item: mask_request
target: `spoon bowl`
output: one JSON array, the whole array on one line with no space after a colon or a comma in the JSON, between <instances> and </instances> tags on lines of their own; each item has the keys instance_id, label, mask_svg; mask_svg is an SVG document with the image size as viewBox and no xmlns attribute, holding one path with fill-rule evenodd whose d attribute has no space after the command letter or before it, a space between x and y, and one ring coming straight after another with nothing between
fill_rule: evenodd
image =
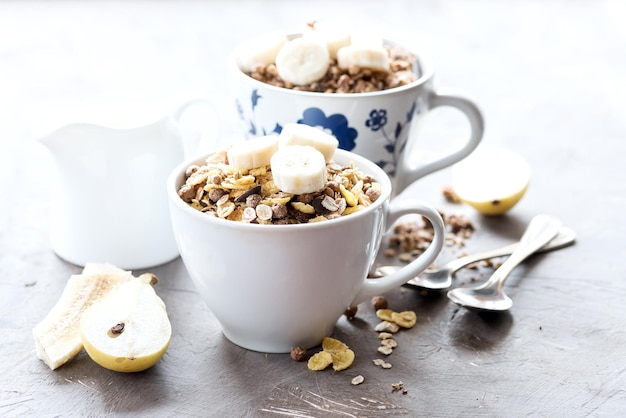
<instances>
[{"instance_id":1,"label":"spoon bowl","mask_svg":"<svg viewBox=\"0 0 626 418\"><path fill-rule=\"evenodd\" d=\"M457 288L448 292L448 298L456 304L464 307L487 311L505 311L510 309L513 305L512 299L501 290L499 290L492 286L487 286L487 281L480 286L471 288Z\"/></svg>"},{"instance_id":2,"label":"spoon bowl","mask_svg":"<svg viewBox=\"0 0 626 418\"><path fill-rule=\"evenodd\" d=\"M557 235L561 226L561 221L551 216L542 214L534 217L529 224L518 245L511 255L494 273L486 282L475 287L467 288L456 288L449 291L447 295L450 300L461 306L472 309L492 311L505 311L511 308L513 304L512 300L506 295L503 289L506 280L515 267L547 243Z\"/></svg>"}]
</instances>

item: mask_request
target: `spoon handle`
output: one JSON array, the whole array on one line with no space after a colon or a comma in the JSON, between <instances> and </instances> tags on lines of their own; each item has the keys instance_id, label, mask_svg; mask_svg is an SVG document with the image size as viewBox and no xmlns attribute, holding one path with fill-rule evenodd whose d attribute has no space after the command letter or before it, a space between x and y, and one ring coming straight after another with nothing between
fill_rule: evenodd
<instances>
[{"instance_id":1,"label":"spoon handle","mask_svg":"<svg viewBox=\"0 0 626 418\"><path fill-rule=\"evenodd\" d=\"M498 290L502 288L506 279L513 270L519 264L542 247L558 234L561 224L560 220L548 215L542 214L534 217L529 224L518 245L509 258L499 267L482 287L497 286Z\"/></svg>"},{"instance_id":2,"label":"spoon handle","mask_svg":"<svg viewBox=\"0 0 626 418\"><path fill-rule=\"evenodd\" d=\"M519 241L514 243L495 249L460 257L449 262L444 265L440 269L448 270L453 273L468 265L476 262L493 258L511 255L520 244ZM572 243L575 238L575 234L574 231L566 227L561 227L557 235L546 244L536 251L536 253L542 253L561 248Z\"/></svg>"},{"instance_id":3,"label":"spoon handle","mask_svg":"<svg viewBox=\"0 0 626 418\"><path fill-rule=\"evenodd\" d=\"M453 273L470 264L480 261L502 256L509 255L519 246L519 242L517 242L500 248L486 251L457 258L440 267L441 270L448 270Z\"/></svg>"}]
</instances>

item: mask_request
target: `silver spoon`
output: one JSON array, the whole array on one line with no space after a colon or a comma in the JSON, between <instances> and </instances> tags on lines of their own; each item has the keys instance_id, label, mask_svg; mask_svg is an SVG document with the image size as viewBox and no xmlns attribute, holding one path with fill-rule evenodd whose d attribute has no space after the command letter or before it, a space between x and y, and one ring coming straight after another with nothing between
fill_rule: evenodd
<instances>
[{"instance_id":1,"label":"silver spoon","mask_svg":"<svg viewBox=\"0 0 626 418\"><path fill-rule=\"evenodd\" d=\"M452 280L456 272L467 265L483 260L509 255L519 246L518 242L500 248L458 258L451 261L436 270L431 269L423 272L417 277L406 283L407 286L411 286L435 290L443 290L449 288L452 284ZM562 248L571 244L575 241L576 234L572 229L565 227L561 227L557 235L550 241L536 252L539 253L550 251ZM402 266L392 265L383 265L375 268L369 275L370 278L376 278L388 275L402 268Z\"/></svg>"},{"instance_id":2,"label":"silver spoon","mask_svg":"<svg viewBox=\"0 0 626 418\"><path fill-rule=\"evenodd\" d=\"M491 311L505 311L512 307L513 301L503 292L503 286L507 278L514 268L557 235L562 222L551 216L542 214L534 217L531 221L520 241L518 246L511 255L493 274L487 281L475 287L469 288L456 288L448 291L447 295L450 300L463 307Z\"/></svg>"}]
</instances>

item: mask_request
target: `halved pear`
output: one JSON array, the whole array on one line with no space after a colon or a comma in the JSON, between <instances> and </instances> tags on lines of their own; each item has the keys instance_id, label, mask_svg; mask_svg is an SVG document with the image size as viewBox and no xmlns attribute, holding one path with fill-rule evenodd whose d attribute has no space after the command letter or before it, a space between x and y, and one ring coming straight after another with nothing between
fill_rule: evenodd
<instances>
[{"instance_id":1,"label":"halved pear","mask_svg":"<svg viewBox=\"0 0 626 418\"><path fill-rule=\"evenodd\" d=\"M473 207L482 214L492 216L504 214L516 205L524 195L529 185L531 174L530 166L522 156L512 151L498 147L481 145L472 154L453 166L452 170L453 184L453 189L462 201Z\"/></svg>"},{"instance_id":2,"label":"halved pear","mask_svg":"<svg viewBox=\"0 0 626 418\"><path fill-rule=\"evenodd\" d=\"M90 307L82 315L80 325L82 343L89 356L98 364L108 369L120 372L138 372L150 368L162 358L169 345L171 337L171 326L163 300L156 293L151 285L157 280L154 275L147 273L119 286L113 292Z\"/></svg>"},{"instance_id":3,"label":"halved pear","mask_svg":"<svg viewBox=\"0 0 626 418\"><path fill-rule=\"evenodd\" d=\"M60 298L44 319L35 326L33 330L37 356L53 370L61 366L76 356L83 348L80 335L79 323L83 312L118 286L135 278L130 271L125 271L109 264L100 264L88 263L84 268L81 274L71 276L66 285Z\"/></svg>"}]
</instances>

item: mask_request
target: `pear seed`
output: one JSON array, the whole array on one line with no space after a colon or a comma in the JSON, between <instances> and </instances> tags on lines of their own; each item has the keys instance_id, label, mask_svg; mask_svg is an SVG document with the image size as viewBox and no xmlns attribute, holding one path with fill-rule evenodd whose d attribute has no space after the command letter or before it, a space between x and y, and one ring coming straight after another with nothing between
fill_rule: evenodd
<instances>
[{"instance_id":1,"label":"pear seed","mask_svg":"<svg viewBox=\"0 0 626 418\"><path fill-rule=\"evenodd\" d=\"M141 275L138 277L144 282L149 284L154 285L158 283L158 279L157 276L152 273L148 272Z\"/></svg>"},{"instance_id":2,"label":"pear seed","mask_svg":"<svg viewBox=\"0 0 626 418\"><path fill-rule=\"evenodd\" d=\"M114 338L118 337L124 331L125 325L124 323L119 323L110 328L108 335L109 337Z\"/></svg>"}]
</instances>

